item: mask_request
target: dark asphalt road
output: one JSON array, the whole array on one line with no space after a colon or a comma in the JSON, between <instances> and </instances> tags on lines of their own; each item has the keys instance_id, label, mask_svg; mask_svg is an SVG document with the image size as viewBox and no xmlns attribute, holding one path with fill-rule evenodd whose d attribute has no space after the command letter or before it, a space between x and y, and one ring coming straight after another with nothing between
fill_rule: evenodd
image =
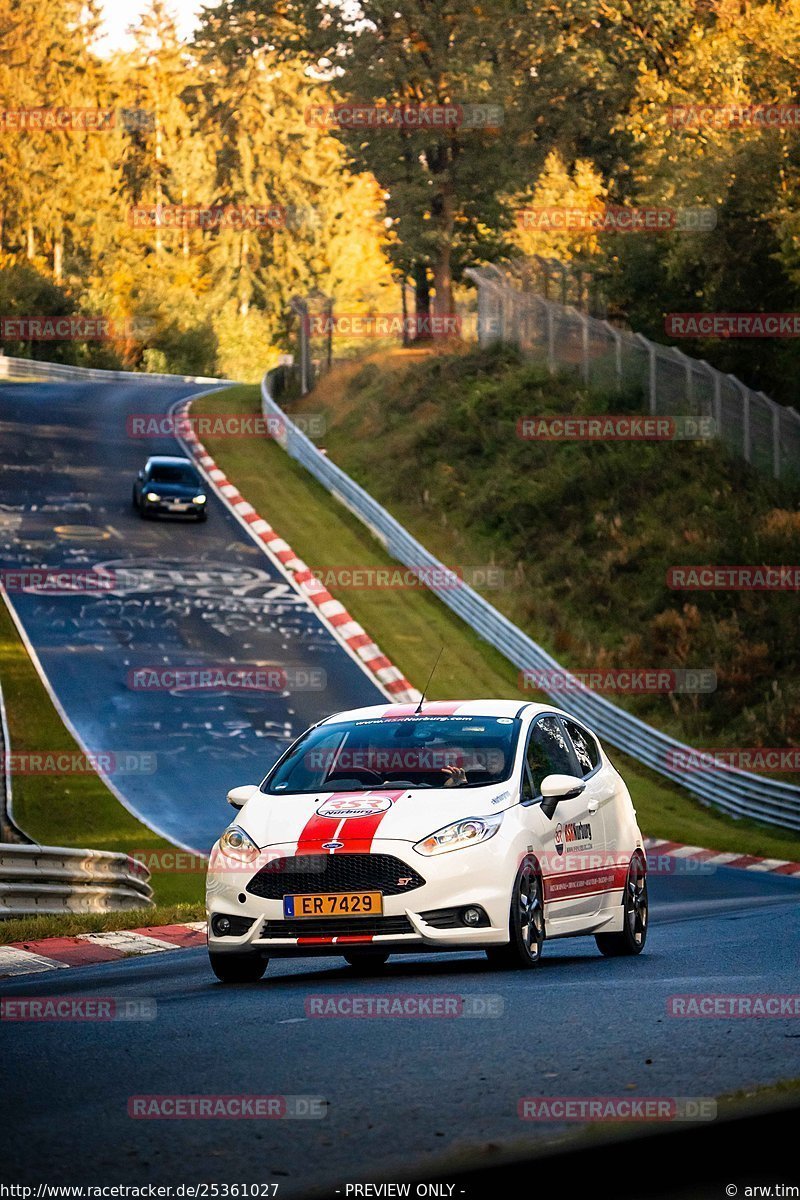
<instances>
[{"instance_id":1,"label":"dark asphalt road","mask_svg":"<svg viewBox=\"0 0 800 1200\"><path fill-rule=\"evenodd\" d=\"M111 593L56 596L14 591L9 596L69 719L88 749L97 752L146 752L141 771L116 771L110 778L132 809L153 827L183 845L206 852L226 822L224 799L229 786L259 781L288 742L311 723L337 710L382 701L382 694L217 499L212 496L206 525L171 518L144 522L130 506L134 475L150 453L182 453L174 439L135 439L127 435L126 418L137 413L165 413L176 400L199 390L196 384L29 384L0 387L0 429L5 453L0 485L0 569L107 567L124 573L124 583ZM126 678L133 668L153 666L273 665L312 677L313 690L303 690L302 681L281 693L132 691ZM281 498L277 495L268 515L280 531Z\"/></svg>"},{"instance_id":2,"label":"dark asphalt road","mask_svg":"<svg viewBox=\"0 0 800 1200\"><path fill-rule=\"evenodd\" d=\"M14 1182L280 1182L280 1195L295 1196L313 1185L334 1189L359 1179L394 1180L415 1171L420 1179L444 1162L485 1157L486 1146L529 1150L565 1127L519 1121L516 1107L521 1096L611 1096L708 1097L800 1075L800 1022L796 1019L677 1019L667 1014L667 997L687 993L798 993L799 881L721 868L715 875L654 878L652 882L653 923L645 955L633 960L602 959L589 939L546 944L542 967L533 973L494 973L480 954L391 960L381 979L358 980L336 959L272 962L262 983L230 988L214 982L203 951L183 951L39 976L0 987L3 996L84 995L155 999L155 1019L139 1023L0 1024L0 1057L7 1083L0 1096L0 1131L18 1130L3 1153L3 1175ZM130 1095L175 1094L279 1094L323 1096L329 1103L325 1120L133 1120L126 1115ZM314 996L418 994L502 998L502 1014L496 1017L347 1019L307 1017L305 1003Z\"/></svg>"}]
</instances>

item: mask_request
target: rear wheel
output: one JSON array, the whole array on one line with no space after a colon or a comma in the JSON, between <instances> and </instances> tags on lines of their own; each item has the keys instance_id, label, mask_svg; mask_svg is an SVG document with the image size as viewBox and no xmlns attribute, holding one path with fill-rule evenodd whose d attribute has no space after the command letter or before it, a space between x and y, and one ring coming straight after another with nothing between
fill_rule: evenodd
<instances>
[{"instance_id":1,"label":"rear wheel","mask_svg":"<svg viewBox=\"0 0 800 1200\"><path fill-rule=\"evenodd\" d=\"M390 952L380 951L353 951L345 953L343 957L350 967L359 975L370 975L380 973L388 960Z\"/></svg>"},{"instance_id":2,"label":"rear wheel","mask_svg":"<svg viewBox=\"0 0 800 1200\"><path fill-rule=\"evenodd\" d=\"M492 965L500 968L525 969L537 966L540 962L545 933L542 880L537 867L532 861L526 861L521 867L517 875L512 893L509 923L509 945L486 948L486 955Z\"/></svg>"},{"instance_id":3,"label":"rear wheel","mask_svg":"<svg viewBox=\"0 0 800 1200\"><path fill-rule=\"evenodd\" d=\"M623 899L623 928L620 933L606 934L595 934L596 945L602 954L609 957L638 955L645 946L648 924L648 904L646 864L643 858L637 854L632 860L629 869Z\"/></svg>"},{"instance_id":4,"label":"rear wheel","mask_svg":"<svg viewBox=\"0 0 800 1200\"><path fill-rule=\"evenodd\" d=\"M217 978L224 983L243 983L256 982L262 978L268 964L268 959L257 953L222 953L209 951L210 965Z\"/></svg>"}]
</instances>

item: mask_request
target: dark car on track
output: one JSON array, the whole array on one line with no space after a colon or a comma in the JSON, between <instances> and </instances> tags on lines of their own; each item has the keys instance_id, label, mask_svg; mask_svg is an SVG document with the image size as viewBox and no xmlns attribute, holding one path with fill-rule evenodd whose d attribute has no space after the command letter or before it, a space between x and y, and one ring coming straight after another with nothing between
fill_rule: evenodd
<instances>
[{"instance_id":1,"label":"dark car on track","mask_svg":"<svg viewBox=\"0 0 800 1200\"><path fill-rule=\"evenodd\" d=\"M133 487L133 505L143 517L157 514L184 515L203 521L207 519L207 494L200 475L191 461L187 458L174 456L153 456L148 459L144 468L138 471Z\"/></svg>"}]
</instances>

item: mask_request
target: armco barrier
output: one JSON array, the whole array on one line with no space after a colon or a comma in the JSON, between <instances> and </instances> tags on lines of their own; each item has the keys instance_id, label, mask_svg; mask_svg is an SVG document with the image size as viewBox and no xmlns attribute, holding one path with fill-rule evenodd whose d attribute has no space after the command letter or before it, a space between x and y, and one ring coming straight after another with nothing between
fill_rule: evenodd
<instances>
[{"instance_id":1,"label":"armco barrier","mask_svg":"<svg viewBox=\"0 0 800 1200\"><path fill-rule=\"evenodd\" d=\"M720 771L682 770L670 763L670 755L693 753L690 747L655 729L597 693L585 689L570 692L566 706L612 745L690 791L701 800L737 817L748 817L773 825L800 830L800 787L734 769ZM443 578L444 566L409 534L396 519L310 441L271 398L268 373L261 383L263 415L279 418L277 439L283 448L368 527L394 558L407 567L429 567L432 579ZM431 590L481 637L497 649L519 670L565 672L555 659L465 583L456 588L431 584Z\"/></svg>"},{"instance_id":2,"label":"armco barrier","mask_svg":"<svg viewBox=\"0 0 800 1200\"><path fill-rule=\"evenodd\" d=\"M149 884L150 873L143 865L119 853L34 845L0 844L0 918L39 913L95 913L153 907L152 890Z\"/></svg>"},{"instance_id":3,"label":"armco barrier","mask_svg":"<svg viewBox=\"0 0 800 1200\"><path fill-rule=\"evenodd\" d=\"M38 380L67 382L84 380L88 382L110 382L163 383L167 382L178 383L186 382L216 385L233 384L233 380L196 376L140 373L80 367L66 364L54 364L35 360L10 357L0 354L0 379Z\"/></svg>"}]
</instances>

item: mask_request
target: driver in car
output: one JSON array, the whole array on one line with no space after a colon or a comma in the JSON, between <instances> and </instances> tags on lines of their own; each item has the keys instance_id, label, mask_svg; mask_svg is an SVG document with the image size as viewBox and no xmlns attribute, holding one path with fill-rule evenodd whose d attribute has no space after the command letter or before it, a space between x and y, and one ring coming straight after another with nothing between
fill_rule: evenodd
<instances>
[{"instance_id":1,"label":"driver in car","mask_svg":"<svg viewBox=\"0 0 800 1200\"><path fill-rule=\"evenodd\" d=\"M463 766L447 765L441 769L448 776L443 785L446 788L466 785L468 781L465 770Z\"/></svg>"}]
</instances>

